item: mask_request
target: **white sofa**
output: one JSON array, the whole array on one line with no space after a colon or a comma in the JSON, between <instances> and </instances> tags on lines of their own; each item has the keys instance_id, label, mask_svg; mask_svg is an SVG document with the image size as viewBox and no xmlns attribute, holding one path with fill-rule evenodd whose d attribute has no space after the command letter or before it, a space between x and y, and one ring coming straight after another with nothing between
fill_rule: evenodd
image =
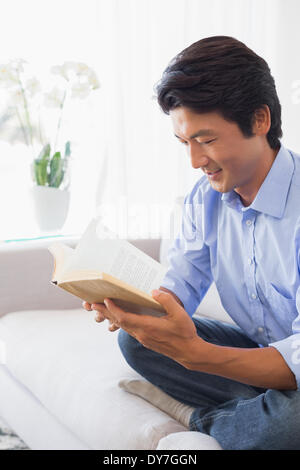
<instances>
[{"instance_id":1,"label":"white sofa","mask_svg":"<svg viewBox=\"0 0 300 470\"><path fill-rule=\"evenodd\" d=\"M81 301L50 284L52 269L52 258L47 249L49 240L6 243L0 244L0 415L32 449L59 449L130 450L143 449L147 450L162 449L221 449L215 439L204 434L191 432L166 414L142 399L118 388L119 379L139 376L127 364L120 353L117 341L117 332L110 333L106 322L99 324L94 321L94 312L86 312L81 305ZM230 321L220 304L216 289L212 286L200 307L199 314ZM151 256L164 262L164 247L159 240L138 240L132 242ZM77 239L66 239L65 243L75 246Z\"/></svg>"}]
</instances>

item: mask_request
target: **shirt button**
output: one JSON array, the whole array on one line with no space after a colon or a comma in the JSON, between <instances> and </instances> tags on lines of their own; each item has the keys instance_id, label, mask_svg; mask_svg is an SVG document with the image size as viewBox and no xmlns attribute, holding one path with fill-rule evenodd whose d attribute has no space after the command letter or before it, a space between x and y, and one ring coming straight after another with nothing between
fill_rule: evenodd
<instances>
[{"instance_id":1,"label":"shirt button","mask_svg":"<svg viewBox=\"0 0 300 470\"><path fill-rule=\"evenodd\" d=\"M258 296L254 293L252 293L251 297L253 298L251 299L256 299L257 297Z\"/></svg>"},{"instance_id":2,"label":"shirt button","mask_svg":"<svg viewBox=\"0 0 300 470\"><path fill-rule=\"evenodd\" d=\"M249 218L247 221L246 219L246 225L249 226L253 223L252 222Z\"/></svg>"},{"instance_id":3,"label":"shirt button","mask_svg":"<svg viewBox=\"0 0 300 470\"><path fill-rule=\"evenodd\" d=\"M263 327L258 327L257 331L260 333L263 333L264 329Z\"/></svg>"},{"instance_id":4,"label":"shirt button","mask_svg":"<svg viewBox=\"0 0 300 470\"><path fill-rule=\"evenodd\" d=\"M252 259L250 258L248 258L248 264L251 265L252 263Z\"/></svg>"}]
</instances>

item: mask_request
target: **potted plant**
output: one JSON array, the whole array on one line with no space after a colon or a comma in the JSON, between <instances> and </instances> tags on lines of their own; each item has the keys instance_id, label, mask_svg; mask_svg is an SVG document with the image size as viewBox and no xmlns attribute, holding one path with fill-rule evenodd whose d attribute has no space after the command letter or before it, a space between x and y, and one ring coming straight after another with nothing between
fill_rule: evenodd
<instances>
[{"instance_id":1,"label":"potted plant","mask_svg":"<svg viewBox=\"0 0 300 470\"><path fill-rule=\"evenodd\" d=\"M42 90L41 82L34 76L29 74L27 64L22 58L0 66L0 86L8 90L8 100L6 109L1 118L2 123L6 124L10 121L15 124L9 128L14 130L13 134L5 134L11 143L17 140L22 142L31 148L33 157L30 170L33 184L31 190L37 222L42 231L55 231L61 229L67 217L70 200L70 178L72 151L71 141L62 142L60 135L63 122L63 114L67 101L75 98L84 99L94 90L99 88L98 78L93 70L84 63L67 61L50 69L50 76L56 81L50 90ZM55 134L53 138L49 138L50 130L45 131L41 118L42 110L54 107L58 112Z\"/></svg>"},{"instance_id":2,"label":"potted plant","mask_svg":"<svg viewBox=\"0 0 300 470\"><path fill-rule=\"evenodd\" d=\"M60 150L51 155L51 147L48 142L42 149L38 157L33 161L31 170L32 174L32 178L35 183L31 189L37 221L41 230L46 231L58 230L62 228L67 217L70 203L70 192L69 188L70 180L70 158L71 154L70 143L69 140L65 145L64 155L62 156Z\"/></svg>"}]
</instances>

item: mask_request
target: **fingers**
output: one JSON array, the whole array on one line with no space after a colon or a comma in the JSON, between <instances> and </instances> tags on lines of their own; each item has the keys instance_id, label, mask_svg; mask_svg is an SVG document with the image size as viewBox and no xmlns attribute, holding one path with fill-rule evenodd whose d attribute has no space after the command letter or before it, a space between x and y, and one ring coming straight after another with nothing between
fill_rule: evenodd
<instances>
[{"instance_id":1,"label":"fingers","mask_svg":"<svg viewBox=\"0 0 300 470\"><path fill-rule=\"evenodd\" d=\"M108 330L112 332L117 331L120 327L114 323L113 324L111 320L108 320L110 325L108 329ZM95 320L95 321L99 323L102 322L106 319L104 315L98 312L96 315Z\"/></svg>"},{"instance_id":2,"label":"fingers","mask_svg":"<svg viewBox=\"0 0 300 470\"><path fill-rule=\"evenodd\" d=\"M91 304L91 310L95 311L96 313L95 317L95 321L98 323L100 323L107 319L107 316L106 318L103 311L105 308L106 307L102 304ZM112 323L111 321L110 323Z\"/></svg>"},{"instance_id":3,"label":"fingers","mask_svg":"<svg viewBox=\"0 0 300 470\"><path fill-rule=\"evenodd\" d=\"M92 304L91 307L106 318L107 319L113 324L118 324L118 322L120 318L124 312L111 301L106 299L105 299L103 304Z\"/></svg>"},{"instance_id":4,"label":"fingers","mask_svg":"<svg viewBox=\"0 0 300 470\"><path fill-rule=\"evenodd\" d=\"M120 328L124 329L130 334L135 335L137 331L146 323L153 320L153 317L143 316L133 313L124 311L119 307L110 299L104 299L104 304L91 304L91 308L97 312L96 317L96 321L102 321L105 319L109 320L110 324L109 331L115 331Z\"/></svg>"},{"instance_id":5,"label":"fingers","mask_svg":"<svg viewBox=\"0 0 300 470\"><path fill-rule=\"evenodd\" d=\"M88 302L84 301L82 304L83 308L88 311L96 311L95 320L98 323L100 323L107 319L109 321L110 325L108 329L112 332L117 331L120 327L114 323L111 319L104 315L104 312L107 310L104 304L89 304Z\"/></svg>"},{"instance_id":6,"label":"fingers","mask_svg":"<svg viewBox=\"0 0 300 470\"><path fill-rule=\"evenodd\" d=\"M114 324L110 324L112 325L108 328L109 330L109 331L113 332L119 330L120 328L120 327Z\"/></svg>"},{"instance_id":7,"label":"fingers","mask_svg":"<svg viewBox=\"0 0 300 470\"><path fill-rule=\"evenodd\" d=\"M123 328L127 330L132 326L137 327L136 323L132 317L141 317L132 313L126 312L116 305L112 300L108 299L104 299L104 304L92 304L91 307L101 313L105 318L109 320L111 324L110 331L115 331L116 329Z\"/></svg>"},{"instance_id":8,"label":"fingers","mask_svg":"<svg viewBox=\"0 0 300 470\"><path fill-rule=\"evenodd\" d=\"M95 321L99 323L104 321L105 319L104 315L100 312L98 310L95 316Z\"/></svg>"},{"instance_id":9,"label":"fingers","mask_svg":"<svg viewBox=\"0 0 300 470\"><path fill-rule=\"evenodd\" d=\"M96 318L95 316L96 321L101 321L105 318L103 314L103 309L105 309L105 308L104 304L91 304L85 301L82 304L83 308L88 311L96 311Z\"/></svg>"},{"instance_id":10,"label":"fingers","mask_svg":"<svg viewBox=\"0 0 300 470\"><path fill-rule=\"evenodd\" d=\"M84 301L82 302L82 306L85 310L90 311L92 311L91 304L87 303L89 302Z\"/></svg>"},{"instance_id":11,"label":"fingers","mask_svg":"<svg viewBox=\"0 0 300 470\"><path fill-rule=\"evenodd\" d=\"M117 331L119 328L119 326L115 324L110 320L108 320L109 324L109 326L108 330L112 332ZM99 323L104 322L102 321L106 320L105 316L99 312L98 311L95 317L95 321Z\"/></svg>"}]
</instances>

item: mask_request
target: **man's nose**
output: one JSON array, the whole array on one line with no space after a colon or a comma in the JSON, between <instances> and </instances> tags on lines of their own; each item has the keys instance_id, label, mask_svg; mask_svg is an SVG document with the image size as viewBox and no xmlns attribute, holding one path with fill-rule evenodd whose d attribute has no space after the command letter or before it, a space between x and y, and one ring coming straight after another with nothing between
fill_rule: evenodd
<instances>
[{"instance_id":1,"label":"man's nose","mask_svg":"<svg viewBox=\"0 0 300 470\"><path fill-rule=\"evenodd\" d=\"M196 142L194 143L190 143L188 150L191 161L192 167L196 169L201 167L205 167L209 162L209 158L205 155L205 153L203 149L200 145L200 144Z\"/></svg>"}]
</instances>

